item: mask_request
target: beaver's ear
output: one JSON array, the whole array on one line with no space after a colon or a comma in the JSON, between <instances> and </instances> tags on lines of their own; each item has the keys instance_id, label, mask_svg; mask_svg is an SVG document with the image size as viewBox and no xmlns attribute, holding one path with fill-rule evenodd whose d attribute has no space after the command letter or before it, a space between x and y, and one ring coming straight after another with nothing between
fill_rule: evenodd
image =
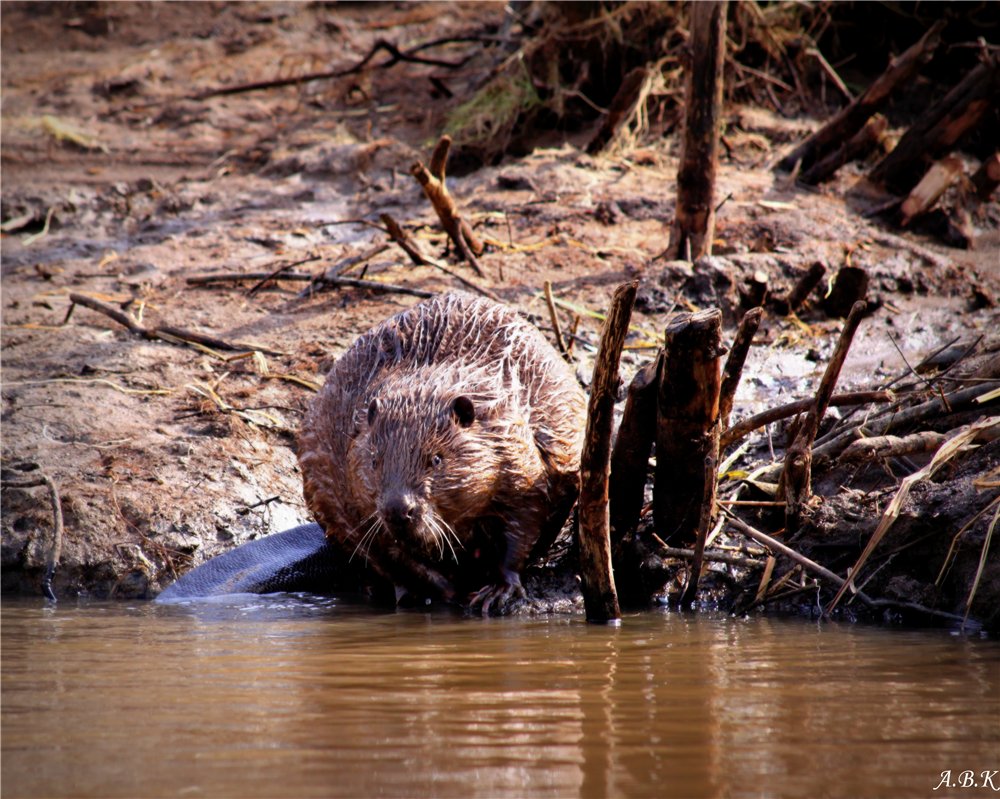
<instances>
[{"instance_id":1,"label":"beaver's ear","mask_svg":"<svg viewBox=\"0 0 1000 799\"><path fill-rule=\"evenodd\" d=\"M379 403L377 398L373 398L369 406L367 414L367 422L370 427L372 425L379 411Z\"/></svg>"},{"instance_id":2,"label":"beaver's ear","mask_svg":"<svg viewBox=\"0 0 1000 799\"><path fill-rule=\"evenodd\" d=\"M452 410L459 424L463 427L470 427L475 420L475 407L473 401L467 396L462 395L458 397L453 401Z\"/></svg>"}]
</instances>

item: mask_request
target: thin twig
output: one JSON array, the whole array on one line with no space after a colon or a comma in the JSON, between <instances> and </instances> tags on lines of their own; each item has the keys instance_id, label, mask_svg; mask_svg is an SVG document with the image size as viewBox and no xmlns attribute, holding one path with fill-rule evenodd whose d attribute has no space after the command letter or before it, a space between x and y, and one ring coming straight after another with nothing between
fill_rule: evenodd
<instances>
[{"instance_id":1,"label":"thin twig","mask_svg":"<svg viewBox=\"0 0 1000 799\"><path fill-rule=\"evenodd\" d=\"M550 317L557 346L560 352L565 358L569 359L569 352L561 334L561 330L554 301L551 281L547 280L544 283L544 293Z\"/></svg>"},{"instance_id":2,"label":"thin twig","mask_svg":"<svg viewBox=\"0 0 1000 799\"><path fill-rule=\"evenodd\" d=\"M209 348L220 350L248 352L257 351L270 355L281 355L282 353L266 349L256 345L233 343L185 329L168 326L146 327L120 309L88 296L74 292L69 295L71 304L66 316L67 321L74 306L79 304L112 318L131 332L149 340L160 340L171 343L182 343L201 348Z\"/></svg>"}]
</instances>

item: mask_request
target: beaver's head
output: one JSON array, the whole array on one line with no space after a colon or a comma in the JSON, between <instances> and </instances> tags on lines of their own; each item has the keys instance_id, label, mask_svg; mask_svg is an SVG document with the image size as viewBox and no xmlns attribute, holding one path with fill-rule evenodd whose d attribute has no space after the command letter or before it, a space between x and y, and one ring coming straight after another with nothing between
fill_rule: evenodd
<instances>
[{"instance_id":1,"label":"beaver's head","mask_svg":"<svg viewBox=\"0 0 1000 799\"><path fill-rule=\"evenodd\" d=\"M358 547L365 551L375 537L385 534L406 542L431 559L455 558L470 537L472 523L490 514L492 501L511 466L511 440L524 437L513 433L514 427L528 427L503 420L495 398L471 393L457 393L457 389L436 389L411 379L404 385L384 385L375 391L357 425L358 434L350 447L348 469L357 501L369 512Z\"/></svg>"}]
</instances>

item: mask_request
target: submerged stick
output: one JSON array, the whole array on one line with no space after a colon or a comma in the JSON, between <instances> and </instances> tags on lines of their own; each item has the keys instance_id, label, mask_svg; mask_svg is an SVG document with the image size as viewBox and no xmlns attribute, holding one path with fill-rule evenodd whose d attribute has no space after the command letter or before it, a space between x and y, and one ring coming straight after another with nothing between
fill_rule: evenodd
<instances>
[{"instance_id":1,"label":"submerged stick","mask_svg":"<svg viewBox=\"0 0 1000 799\"><path fill-rule=\"evenodd\" d=\"M594 622L619 622L621 615L611 562L609 507L608 500L611 444L614 416L614 406L619 384L619 364L639 283L635 281L618 287L612 299L596 359L589 402L585 441L581 462L581 490L578 508L578 539L583 594L587 619Z\"/></svg>"}]
</instances>

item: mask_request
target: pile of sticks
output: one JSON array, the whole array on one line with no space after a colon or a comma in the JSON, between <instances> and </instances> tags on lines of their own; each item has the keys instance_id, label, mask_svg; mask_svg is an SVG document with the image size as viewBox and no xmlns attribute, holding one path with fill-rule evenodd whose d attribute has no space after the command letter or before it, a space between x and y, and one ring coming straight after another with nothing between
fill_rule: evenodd
<instances>
[{"instance_id":1,"label":"pile of sticks","mask_svg":"<svg viewBox=\"0 0 1000 799\"><path fill-rule=\"evenodd\" d=\"M966 248L974 246L972 216L1000 185L1000 150L985 158L971 174L967 174L962 160L952 153L961 140L995 111L1000 90L1000 53L984 48L979 63L940 100L931 105L867 174L868 183L889 192L890 198L871 212L887 215L903 228L931 212L953 186L958 190L947 195L951 206L940 210L947 220L946 241ZM830 179L845 163L865 158L886 144L887 121L881 113L891 100L913 84L922 66L928 62L938 48L945 23L939 20L914 44L891 63L885 71L868 89L778 162L777 169L794 174L800 182L814 186Z\"/></svg>"}]
</instances>

